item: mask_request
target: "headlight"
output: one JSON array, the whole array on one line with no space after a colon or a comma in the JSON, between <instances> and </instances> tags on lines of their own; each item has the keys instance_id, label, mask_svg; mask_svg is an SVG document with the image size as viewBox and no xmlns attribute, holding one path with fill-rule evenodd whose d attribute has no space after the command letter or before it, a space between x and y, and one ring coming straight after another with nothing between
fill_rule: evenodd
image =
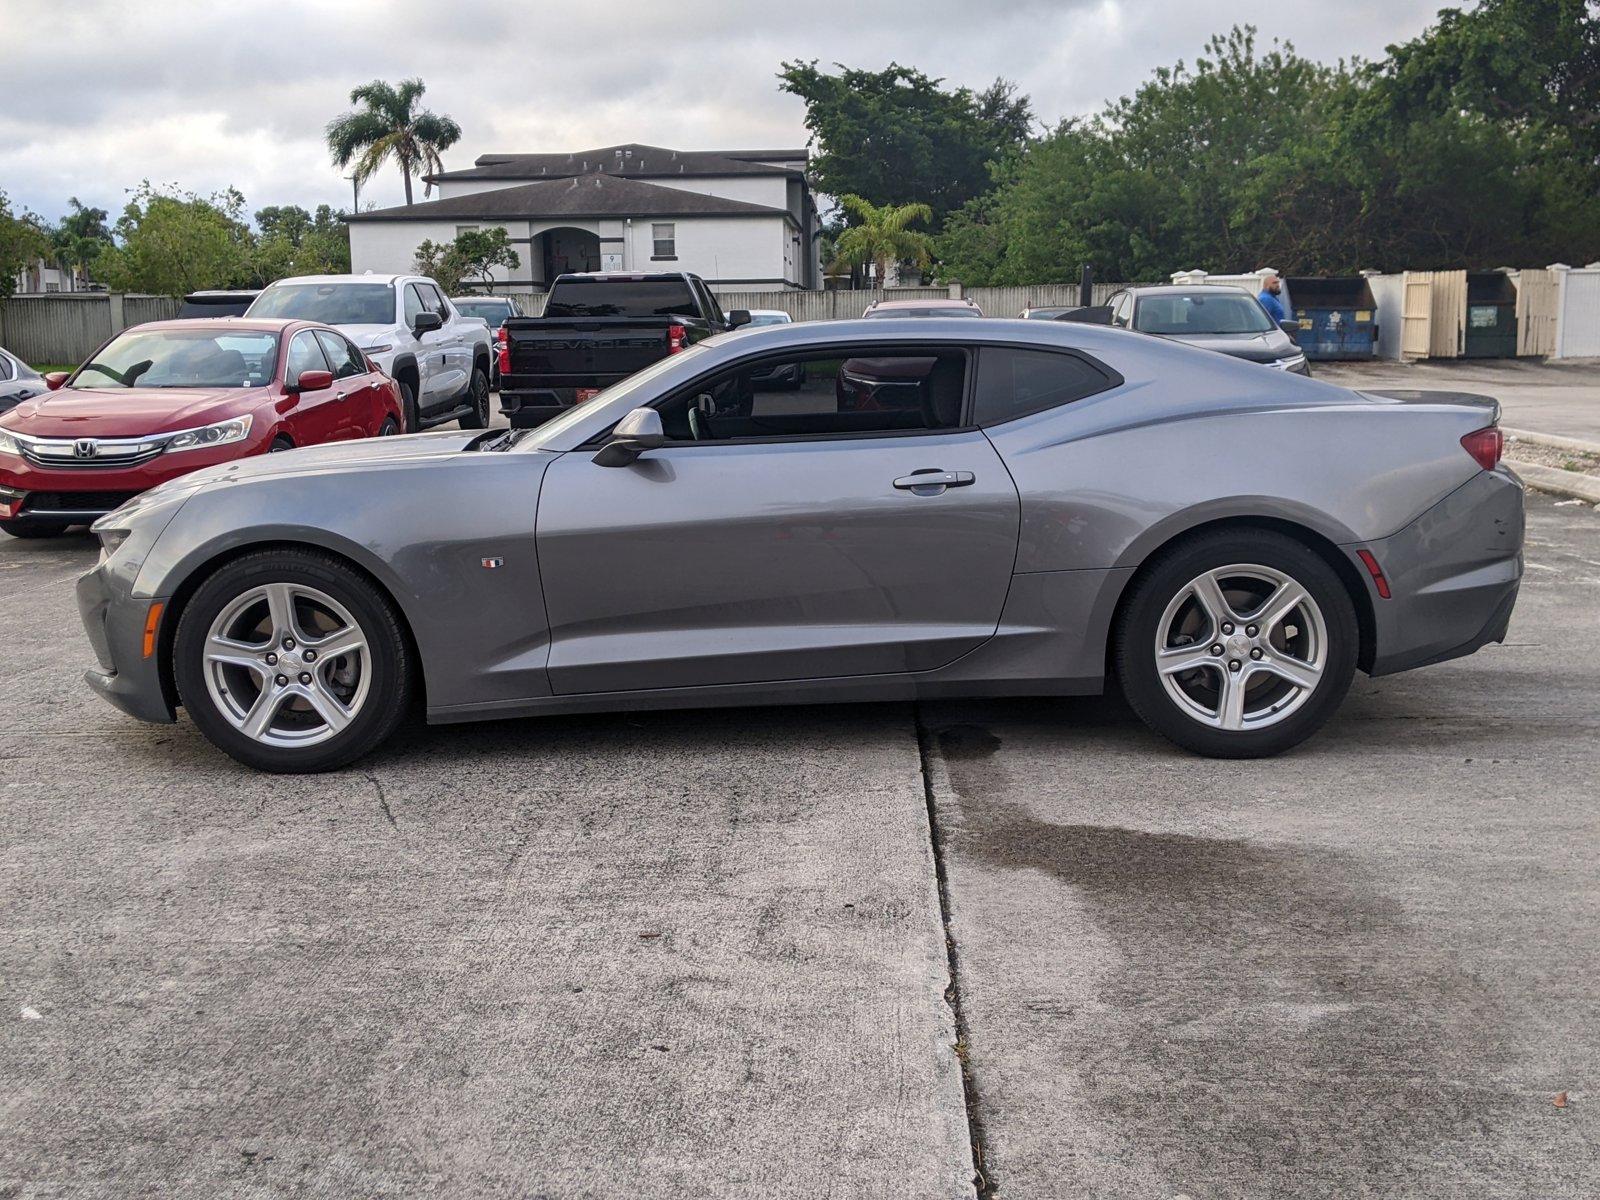
<instances>
[{"instance_id":1,"label":"headlight","mask_svg":"<svg viewBox=\"0 0 1600 1200\"><path fill-rule=\"evenodd\" d=\"M132 531L125 528L110 528L102 529L96 528L94 531L99 540L101 549L97 566L104 564L128 538Z\"/></svg>"},{"instance_id":2,"label":"headlight","mask_svg":"<svg viewBox=\"0 0 1600 1200\"><path fill-rule=\"evenodd\" d=\"M20 447L17 439L5 431L0 429L0 453L20 454Z\"/></svg>"},{"instance_id":3,"label":"headlight","mask_svg":"<svg viewBox=\"0 0 1600 1200\"><path fill-rule=\"evenodd\" d=\"M163 449L168 452L199 448L207 448L242 441L248 436L251 426L252 416L246 415L215 424L170 435L165 441Z\"/></svg>"},{"instance_id":4,"label":"headlight","mask_svg":"<svg viewBox=\"0 0 1600 1200\"><path fill-rule=\"evenodd\" d=\"M1296 370L1306 365L1306 357L1303 352L1275 360L1271 365L1275 368L1281 370Z\"/></svg>"}]
</instances>

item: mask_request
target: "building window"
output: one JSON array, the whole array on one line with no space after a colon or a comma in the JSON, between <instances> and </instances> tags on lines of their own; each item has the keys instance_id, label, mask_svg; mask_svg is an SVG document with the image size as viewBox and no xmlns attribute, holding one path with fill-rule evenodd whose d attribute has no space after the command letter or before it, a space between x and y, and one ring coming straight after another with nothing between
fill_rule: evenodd
<instances>
[{"instance_id":1,"label":"building window","mask_svg":"<svg viewBox=\"0 0 1600 1200\"><path fill-rule=\"evenodd\" d=\"M675 225L671 223L657 223L652 225L653 252L651 256L655 259L676 259L675 242Z\"/></svg>"},{"instance_id":2,"label":"building window","mask_svg":"<svg viewBox=\"0 0 1600 1200\"><path fill-rule=\"evenodd\" d=\"M462 233L470 231L476 231L481 227L475 224L469 225L456 225L456 236L459 237Z\"/></svg>"}]
</instances>

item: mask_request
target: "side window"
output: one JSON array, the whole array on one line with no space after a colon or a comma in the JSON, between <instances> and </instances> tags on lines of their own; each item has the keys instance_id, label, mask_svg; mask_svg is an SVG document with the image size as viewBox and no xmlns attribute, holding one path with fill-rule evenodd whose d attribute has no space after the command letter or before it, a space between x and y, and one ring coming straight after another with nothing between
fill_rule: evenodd
<instances>
[{"instance_id":1,"label":"side window","mask_svg":"<svg viewBox=\"0 0 1600 1200\"><path fill-rule=\"evenodd\" d=\"M414 327L418 315L425 311L426 307L416 284L408 284L405 289L404 300L404 322L409 327Z\"/></svg>"},{"instance_id":2,"label":"side window","mask_svg":"<svg viewBox=\"0 0 1600 1200\"><path fill-rule=\"evenodd\" d=\"M328 331L318 330L316 335L329 362L332 366L335 379L342 379L364 374L367 370L364 359L351 343L344 338Z\"/></svg>"},{"instance_id":3,"label":"side window","mask_svg":"<svg viewBox=\"0 0 1600 1200\"><path fill-rule=\"evenodd\" d=\"M0 354L0 380L7 380L12 377L13 371L10 363L8 359Z\"/></svg>"},{"instance_id":4,"label":"side window","mask_svg":"<svg viewBox=\"0 0 1600 1200\"><path fill-rule=\"evenodd\" d=\"M298 383L301 374L306 371L331 369L312 331L304 331L294 336L291 342L285 372L285 381L290 384Z\"/></svg>"},{"instance_id":5,"label":"side window","mask_svg":"<svg viewBox=\"0 0 1600 1200\"><path fill-rule=\"evenodd\" d=\"M436 288L428 284L419 285L425 306L435 312L447 323L451 318L451 313L443 298Z\"/></svg>"},{"instance_id":6,"label":"side window","mask_svg":"<svg viewBox=\"0 0 1600 1200\"><path fill-rule=\"evenodd\" d=\"M1115 386L1115 378L1076 354L995 347L985 347L980 351L974 402L974 422L984 428L1069 403Z\"/></svg>"},{"instance_id":7,"label":"side window","mask_svg":"<svg viewBox=\"0 0 1600 1200\"><path fill-rule=\"evenodd\" d=\"M1129 324L1132 304L1132 295L1125 292L1116 297L1112 311L1112 321L1114 325L1125 327Z\"/></svg>"},{"instance_id":8,"label":"side window","mask_svg":"<svg viewBox=\"0 0 1600 1200\"><path fill-rule=\"evenodd\" d=\"M705 306L704 310L709 320L716 325L722 325L726 323L726 317L717 299L708 286L702 280L699 285L704 296Z\"/></svg>"},{"instance_id":9,"label":"side window","mask_svg":"<svg viewBox=\"0 0 1600 1200\"><path fill-rule=\"evenodd\" d=\"M810 438L940 430L960 426L967 373L967 353L949 347L899 348L876 345L857 350L813 351L806 354L761 359L710 376L658 406L668 438L684 442L760 439Z\"/></svg>"}]
</instances>

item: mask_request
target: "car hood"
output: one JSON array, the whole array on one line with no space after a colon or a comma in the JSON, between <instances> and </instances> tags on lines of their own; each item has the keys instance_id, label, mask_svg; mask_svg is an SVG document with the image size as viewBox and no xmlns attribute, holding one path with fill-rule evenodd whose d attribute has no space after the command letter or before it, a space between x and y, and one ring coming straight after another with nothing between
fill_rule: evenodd
<instances>
[{"instance_id":1,"label":"car hood","mask_svg":"<svg viewBox=\"0 0 1600 1200\"><path fill-rule=\"evenodd\" d=\"M337 326L340 330L361 348L365 349L374 344L392 343L396 335L396 328L392 325L353 324Z\"/></svg>"},{"instance_id":2,"label":"car hood","mask_svg":"<svg viewBox=\"0 0 1600 1200\"><path fill-rule=\"evenodd\" d=\"M244 482L257 479L276 478L374 466L453 455L483 436L483 431L445 431L341 442L239 459L195 471L161 486L166 489L181 490L209 484Z\"/></svg>"},{"instance_id":3,"label":"car hood","mask_svg":"<svg viewBox=\"0 0 1600 1200\"><path fill-rule=\"evenodd\" d=\"M1291 338L1279 329L1256 334L1186 335L1155 335L1187 345L1219 352L1234 357L1256 362L1271 362L1291 355L1298 349Z\"/></svg>"},{"instance_id":4,"label":"car hood","mask_svg":"<svg viewBox=\"0 0 1600 1200\"><path fill-rule=\"evenodd\" d=\"M251 410L269 396L266 388L204 388L62 389L32 397L5 414L5 428L40 437L137 437L187 429L235 417Z\"/></svg>"}]
</instances>

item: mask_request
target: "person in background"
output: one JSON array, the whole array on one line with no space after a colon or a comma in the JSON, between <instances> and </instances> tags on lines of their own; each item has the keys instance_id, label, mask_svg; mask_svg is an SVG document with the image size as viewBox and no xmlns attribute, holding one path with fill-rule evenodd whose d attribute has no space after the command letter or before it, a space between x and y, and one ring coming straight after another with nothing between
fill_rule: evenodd
<instances>
[{"instance_id":1,"label":"person in background","mask_svg":"<svg viewBox=\"0 0 1600 1200\"><path fill-rule=\"evenodd\" d=\"M1276 322L1281 322L1290 318L1281 297L1282 282L1278 274L1269 272L1263 277L1262 286L1258 298L1270 317Z\"/></svg>"}]
</instances>

